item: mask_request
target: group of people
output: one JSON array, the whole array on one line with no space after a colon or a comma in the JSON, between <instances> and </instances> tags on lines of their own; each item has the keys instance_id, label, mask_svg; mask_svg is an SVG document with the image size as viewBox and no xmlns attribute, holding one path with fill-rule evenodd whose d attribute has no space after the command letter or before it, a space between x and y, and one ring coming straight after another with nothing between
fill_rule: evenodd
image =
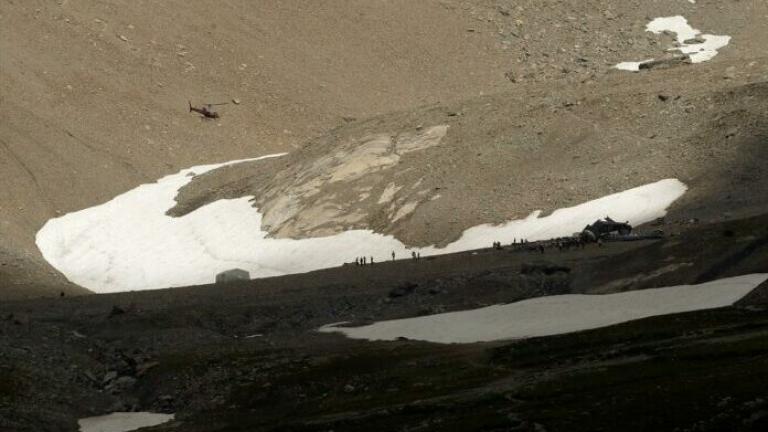
<instances>
[{"instance_id":1,"label":"group of people","mask_svg":"<svg viewBox=\"0 0 768 432\"><path fill-rule=\"evenodd\" d=\"M357 266L374 265L374 257L372 256L369 257L364 256L355 258L355 265ZM417 261L421 259L421 252L411 251L411 257L413 261ZM392 262L396 260L396 254L394 250L391 253ZM499 245L500 247L500 242Z\"/></svg>"},{"instance_id":2,"label":"group of people","mask_svg":"<svg viewBox=\"0 0 768 432\"><path fill-rule=\"evenodd\" d=\"M575 236L573 237L563 237L542 241L537 241L532 243L527 239L517 239L516 237L510 245L513 250L522 250L530 252L544 254L546 249L551 248L556 248L561 252L566 250L575 249L584 249L588 243L585 239ZM374 260L373 256L367 257L366 256L356 258L355 262L356 266L374 265ZM411 257L413 261L417 261L421 259L420 253L415 251L411 251ZM497 250L503 249L502 242L498 241L494 241L491 246ZM599 247L603 247L603 241L599 238L596 242ZM391 255L392 261L396 261L396 253L392 250Z\"/></svg>"},{"instance_id":3,"label":"group of people","mask_svg":"<svg viewBox=\"0 0 768 432\"><path fill-rule=\"evenodd\" d=\"M525 250L531 252L537 252L541 254L545 253L545 249L550 248L556 248L560 251L575 249L585 249L587 242L583 238L574 236L575 237L564 237L549 239L551 240L538 241L531 243L526 239L514 239L510 246L515 250ZM502 249L502 243L496 240L493 244L493 248L498 250ZM602 239L598 239L596 243L600 247L604 246Z\"/></svg>"},{"instance_id":4,"label":"group of people","mask_svg":"<svg viewBox=\"0 0 768 432\"><path fill-rule=\"evenodd\" d=\"M527 239L520 239L518 242L518 239L514 238L512 243L509 245L515 248L521 247L528 244L529 243ZM494 241L493 244L493 248L496 249L502 249L502 242L498 241Z\"/></svg>"},{"instance_id":5,"label":"group of people","mask_svg":"<svg viewBox=\"0 0 768 432\"><path fill-rule=\"evenodd\" d=\"M363 256L361 257L357 257L354 263L358 266L363 266L368 264L372 265L374 264L374 260L373 256L367 257Z\"/></svg>"}]
</instances>

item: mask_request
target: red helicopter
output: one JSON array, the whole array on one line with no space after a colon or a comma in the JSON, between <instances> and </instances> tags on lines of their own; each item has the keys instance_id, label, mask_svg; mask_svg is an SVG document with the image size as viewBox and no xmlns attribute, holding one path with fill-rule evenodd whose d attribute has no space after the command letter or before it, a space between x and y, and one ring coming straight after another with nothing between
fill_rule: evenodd
<instances>
[{"instance_id":1,"label":"red helicopter","mask_svg":"<svg viewBox=\"0 0 768 432\"><path fill-rule=\"evenodd\" d=\"M198 113L205 119L218 119L221 115L216 111L215 106L225 105L229 102L221 103L209 104L205 104L200 107L196 107L191 104L191 101L187 101L189 102L189 111Z\"/></svg>"}]
</instances>

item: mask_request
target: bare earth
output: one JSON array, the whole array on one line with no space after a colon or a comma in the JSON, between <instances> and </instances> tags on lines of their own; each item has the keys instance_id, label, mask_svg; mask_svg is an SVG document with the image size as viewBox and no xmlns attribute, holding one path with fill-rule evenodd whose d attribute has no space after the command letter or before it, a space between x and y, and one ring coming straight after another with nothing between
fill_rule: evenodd
<instances>
[{"instance_id":1,"label":"bare earth","mask_svg":"<svg viewBox=\"0 0 768 432\"><path fill-rule=\"evenodd\" d=\"M680 176L683 181L699 182L701 175L722 166L756 181L762 178L759 149L743 150L766 127L758 120L764 107L768 5L761 1L640 2L630 1L427 1L374 2L336 1L150 3L6 1L0 5L0 177L0 218L2 295L16 297L77 290L53 270L48 268L34 245L34 234L48 218L101 203L128 189L188 166L287 151L297 168L343 143L370 134L398 134L421 126L451 125L442 146L404 156L399 172L410 167L400 188L424 179L415 196L399 196L391 212L364 211L365 216L330 228L367 225L379 231L392 232L411 244L449 241L466 226L524 215L535 208L551 209L666 176ZM632 75L612 69L617 62L661 56L674 38L643 31L650 18L681 14L702 31L733 36L732 42L708 63ZM228 102L219 121L203 121L187 112L187 102ZM242 191L222 189L206 199L264 189L263 185L242 186ZM313 235L312 229L285 230L286 235ZM740 156L758 166L741 167Z\"/></svg>"},{"instance_id":2,"label":"bare earth","mask_svg":"<svg viewBox=\"0 0 768 432\"><path fill-rule=\"evenodd\" d=\"M76 431L77 419L120 411L175 413L175 419L153 431L569 431L768 431L768 285L764 283L731 307L644 319L615 326L552 337L442 346L410 340L368 343L314 331L322 325L346 320L350 325L469 309L549 295L573 293L601 294L685 284L768 271L768 4L763 0L418 0L150 1L0 0L0 432ZM690 187L665 219L639 230L662 229L661 238L541 253L506 247L360 267L349 265L310 273L226 284L98 295L74 285L42 259L34 236L48 219L105 202L126 191L191 166L282 153L286 156L222 168L197 177L181 190L168 216L178 217L219 199L252 196L272 237L304 238L361 228L394 235L408 245L447 244L472 225L507 221L540 209L546 212L665 178L678 178ZM695 64L677 61L637 73L615 70L616 63L665 57L674 46L674 35L645 32L650 19L681 14L701 32L733 38L711 61ZM221 118L207 121L188 111L188 104L220 103Z\"/></svg>"}]
</instances>

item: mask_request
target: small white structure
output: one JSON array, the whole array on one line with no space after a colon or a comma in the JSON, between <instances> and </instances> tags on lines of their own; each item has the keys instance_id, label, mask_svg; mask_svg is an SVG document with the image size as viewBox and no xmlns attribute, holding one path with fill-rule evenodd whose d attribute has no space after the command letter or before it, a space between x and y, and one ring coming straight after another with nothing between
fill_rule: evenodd
<instances>
[{"instance_id":1,"label":"small white structure","mask_svg":"<svg viewBox=\"0 0 768 432\"><path fill-rule=\"evenodd\" d=\"M250 275L248 271L241 269L233 269L227 270L217 274L215 280L217 284L221 283L225 283L235 281L245 281L250 280Z\"/></svg>"}]
</instances>

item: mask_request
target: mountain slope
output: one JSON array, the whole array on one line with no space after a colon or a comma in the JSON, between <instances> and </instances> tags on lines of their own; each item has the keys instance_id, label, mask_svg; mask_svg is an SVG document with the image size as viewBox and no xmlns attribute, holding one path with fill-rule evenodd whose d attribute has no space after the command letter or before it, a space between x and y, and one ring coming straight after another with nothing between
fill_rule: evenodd
<instances>
[{"instance_id":1,"label":"mountain slope","mask_svg":"<svg viewBox=\"0 0 768 432\"><path fill-rule=\"evenodd\" d=\"M427 102L448 101L497 90L509 84L502 76L511 60L498 55L500 45L493 34L469 35L464 30L474 19L462 11L443 7L438 1L352 2L261 1L217 2L86 2L5 1L0 4L0 187L0 238L7 253L21 253L30 266L46 266L33 244L34 234L48 218L106 201L120 192L185 166L293 149L306 139L349 118L408 108ZM224 107L224 118L216 122L203 121L187 112L188 99L195 103L239 101ZM61 277L44 278L53 285L63 282Z\"/></svg>"},{"instance_id":2,"label":"mountain slope","mask_svg":"<svg viewBox=\"0 0 768 432\"><path fill-rule=\"evenodd\" d=\"M313 152L332 147L336 136L387 133L417 126L452 125L446 139L451 149L465 141L457 155L443 154L437 169L459 168L450 179L434 176L420 152L410 176L435 178L432 187L455 181L452 191L432 203L462 203L449 222L416 211L410 219L367 218L371 228L395 234L413 244L445 241L479 220L494 222L538 208L553 209L585 198L564 190L565 180L557 186L531 189L535 195L509 198L510 160L535 172L515 171L512 180L518 186L534 178L540 183L594 174L572 162L545 174L559 148L579 147L584 154L594 138L604 146L615 140L632 139L636 150L668 122L664 114L634 121L632 104L641 101L643 107L659 95L689 97L687 107L678 100L657 107L662 114L674 106L676 128L684 128L685 121L719 121L718 104L710 111L707 93L765 81L765 47L768 42L768 4L760 0L638 2L629 0L524 0L444 0L367 2L335 0L151 2L6 0L0 3L0 194L0 249L6 262L0 281L16 285L15 291L37 296L35 285L75 292L43 260L34 244L34 233L51 217L102 203L127 190L189 166L288 151L299 165L311 160ZM701 32L732 37L710 62L638 75L615 70L616 63L661 57L675 42L674 35L645 32L647 23L657 16L682 15ZM588 197L640 182L641 175L625 181L622 170L608 170L583 193ZM203 121L186 110L190 100L194 103L238 101L220 108L224 115L219 121ZM661 160L682 160L674 139L668 139L652 160L655 171L671 172L654 166ZM492 202L492 206L465 205L465 195ZM511 144L534 145L527 151L509 151ZM723 113L728 121L741 122L737 111ZM598 162L620 151L596 153ZM697 160L694 169L706 171L708 162ZM743 139L755 128L742 127ZM759 121L756 107L749 118ZM308 144L316 149L296 152ZM615 99L603 103L598 95Z\"/></svg>"}]
</instances>

